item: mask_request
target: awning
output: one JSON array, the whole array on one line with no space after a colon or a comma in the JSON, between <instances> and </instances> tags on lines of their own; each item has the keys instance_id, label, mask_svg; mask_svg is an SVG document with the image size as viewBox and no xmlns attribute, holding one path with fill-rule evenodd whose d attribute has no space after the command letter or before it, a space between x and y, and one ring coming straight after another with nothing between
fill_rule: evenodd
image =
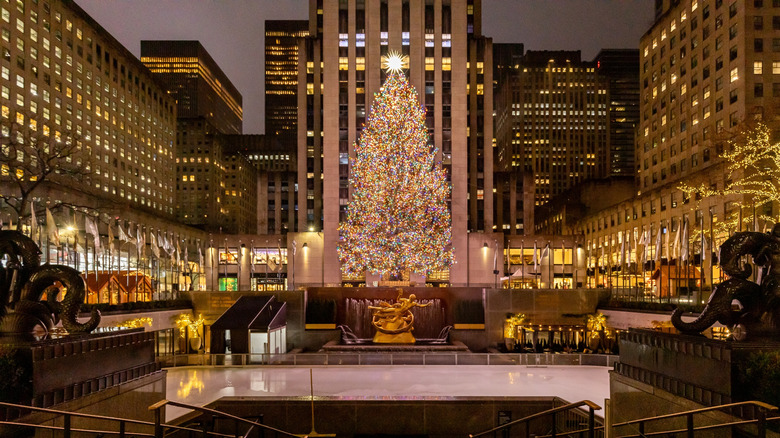
<instances>
[{"instance_id":1,"label":"awning","mask_svg":"<svg viewBox=\"0 0 780 438\"><path fill-rule=\"evenodd\" d=\"M245 329L267 331L286 326L286 313L287 307L286 303L281 303L276 300L275 296L241 296L236 302L219 317L211 327L212 330L247 330Z\"/></svg>"}]
</instances>

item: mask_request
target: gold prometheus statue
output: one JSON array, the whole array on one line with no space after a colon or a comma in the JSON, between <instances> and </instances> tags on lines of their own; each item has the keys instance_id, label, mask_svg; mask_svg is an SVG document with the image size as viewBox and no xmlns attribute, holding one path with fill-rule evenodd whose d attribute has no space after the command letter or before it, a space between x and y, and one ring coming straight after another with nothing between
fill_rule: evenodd
<instances>
[{"instance_id":1,"label":"gold prometheus statue","mask_svg":"<svg viewBox=\"0 0 780 438\"><path fill-rule=\"evenodd\" d=\"M431 304L418 304L415 294L410 294L409 298L402 298L403 289L399 288L398 295L394 304L383 301L377 306L368 306L373 312L372 323L377 330L373 340L376 343L415 343L415 339L412 334L414 317L410 310L414 307L425 307Z\"/></svg>"}]
</instances>

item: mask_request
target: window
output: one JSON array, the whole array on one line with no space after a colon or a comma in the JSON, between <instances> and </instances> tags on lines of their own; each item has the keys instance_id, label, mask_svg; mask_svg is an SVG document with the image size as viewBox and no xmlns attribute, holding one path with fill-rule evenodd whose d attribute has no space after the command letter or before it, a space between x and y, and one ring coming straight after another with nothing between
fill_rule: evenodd
<instances>
[{"instance_id":1,"label":"window","mask_svg":"<svg viewBox=\"0 0 780 438\"><path fill-rule=\"evenodd\" d=\"M763 39L759 38L755 38L757 39L754 39L754 52L760 53L763 52Z\"/></svg>"},{"instance_id":2,"label":"window","mask_svg":"<svg viewBox=\"0 0 780 438\"><path fill-rule=\"evenodd\" d=\"M738 67L734 67L730 72L730 82L734 82L738 80L739 78L738 71Z\"/></svg>"},{"instance_id":3,"label":"window","mask_svg":"<svg viewBox=\"0 0 780 438\"><path fill-rule=\"evenodd\" d=\"M756 74L763 74L763 65L762 61L754 61L753 66L753 73Z\"/></svg>"},{"instance_id":4,"label":"window","mask_svg":"<svg viewBox=\"0 0 780 438\"><path fill-rule=\"evenodd\" d=\"M780 62L776 61L773 61L772 65L773 69L773 74L780 74Z\"/></svg>"},{"instance_id":5,"label":"window","mask_svg":"<svg viewBox=\"0 0 780 438\"><path fill-rule=\"evenodd\" d=\"M754 97L763 97L763 83L755 83L754 86Z\"/></svg>"},{"instance_id":6,"label":"window","mask_svg":"<svg viewBox=\"0 0 780 438\"><path fill-rule=\"evenodd\" d=\"M762 30L763 28L763 17L761 16L754 16L753 19L753 24L754 30Z\"/></svg>"}]
</instances>

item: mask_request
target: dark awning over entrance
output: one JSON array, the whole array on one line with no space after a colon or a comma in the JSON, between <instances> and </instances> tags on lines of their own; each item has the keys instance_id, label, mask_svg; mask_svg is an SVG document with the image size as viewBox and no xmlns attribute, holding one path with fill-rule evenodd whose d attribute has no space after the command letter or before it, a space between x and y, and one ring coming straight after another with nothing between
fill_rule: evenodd
<instances>
[{"instance_id":1,"label":"dark awning over entrance","mask_svg":"<svg viewBox=\"0 0 780 438\"><path fill-rule=\"evenodd\" d=\"M286 313L287 307L286 303L281 303L276 300L275 296L242 296L227 310L219 317L211 327L212 330L236 330L247 329L252 330L267 331L286 326Z\"/></svg>"}]
</instances>

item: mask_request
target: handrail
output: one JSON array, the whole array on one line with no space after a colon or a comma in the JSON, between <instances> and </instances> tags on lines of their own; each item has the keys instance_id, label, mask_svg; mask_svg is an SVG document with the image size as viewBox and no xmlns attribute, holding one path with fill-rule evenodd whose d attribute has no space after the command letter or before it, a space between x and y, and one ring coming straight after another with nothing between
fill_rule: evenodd
<instances>
[{"instance_id":1,"label":"handrail","mask_svg":"<svg viewBox=\"0 0 780 438\"><path fill-rule=\"evenodd\" d=\"M573 435L577 435L581 434L590 430L589 428L584 428L586 429L580 429L572 431L568 431L564 433L569 436ZM596 431L603 430L606 428L603 425L597 426L594 425L593 431L595 432ZM536 435L536 437L534 438L550 438L554 436L550 434L551 435Z\"/></svg>"},{"instance_id":2,"label":"handrail","mask_svg":"<svg viewBox=\"0 0 780 438\"><path fill-rule=\"evenodd\" d=\"M777 407L760 401L746 401L702 408L676 413L638 419L613 424L612 427L615 428L638 424L638 433L631 435L622 435L621 438L645 437L657 435L661 435L687 432L689 437L693 437L695 431L714 429L739 425L752 424L757 424L759 437L765 437L766 431L766 421L771 420L780 419L780 417L767 418L767 412L779 410ZM758 408L758 418L750 420L744 420L712 425L707 425L694 427L693 418L694 415L713 411L734 408L744 406L752 406ZM686 428L660 432L644 432L646 422L675 418L686 417Z\"/></svg>"},{"instance_id":3,"label":"handrail","mask_svg":"<svg viewBox=\"0 0 780 438\"><path fill-rule=\"evenodd\" d=\"M126 435L125 428L125 424L137 424L154 428L156 423L140 420L123 418L100 415L66 411L4 402L0 402L0 407L6 407L21 410L27 410L58 415L64 418L64 426L49 426L38 424L23 423L14 421L0 420L0 424L4 424L16 426L29 427L39 429L62 430L68 437L70 432L80 432L110 434L118 435L122 437ZM71 417L87 418L118 422L119 426L119 431L109 431L77 429L71 427ZM195 429L184 426L170 425L166 425L168 428L185 431L203 433L202 430ZM232 437L232 435L227 435L214 432L208 432L209 435L220 437ZM157 435L138 432L132 432L133 435L154 437Z\"/></svg>"},{"instance_id":4,"label":"handrail","mask_svg":"<svg viewBox=\"0 0 780 438\"><path fill-rule=\"evenodd\" d=\"M261 366L290 365L294 366L329 365L446 365L469 366L473 365L486 366L511 365L524 366L601 366L611 368L618 359L617 355L582 353L481 353L446 351L421 353L412 357L400 353L355 351L351 352L266 353L233 353L161 354L156 357L157 362L164 368L193 367L204 366L213 367Z\"/></svg>"},{"instance_id":5,"label":"handrail","mask_svg":"<svg viewBox=\"0 0 780 438\"><path fill-rule=\"evenodd\" d=\"M571 403L562 406L537 413L528 416L493 428L477 434L470 434L469 437L474 438L496 432L513 426L519 423L527 423L534 419L556 414L556 413L575 409L584 406L588 406L589 410L588 426L589 436L592 438L594 429L594 411L602 408L598 405L588 400L584 400L579 402Z\"/></svg>"},{"instance_id":6,"label":"handrail","mask_svg":"<svg viewBox=\"0 0 780 438\"><path fill-rule=\"evenodd\" d=\"M179 402L164 399L148 407L149 411L154 411L155 421L155 436L163 436L156 433L163 427L170 427L169 425L161 423L161 408L167 405L189 409L227 418L232 419L237 422L248 424L253 427L255 426L290 437L301 437L301 435L297 435L260 423L243 418L224 412L209 408L197 406ZM305 434L302 438L306 438Z\"/></svg>"}]
</instances>

